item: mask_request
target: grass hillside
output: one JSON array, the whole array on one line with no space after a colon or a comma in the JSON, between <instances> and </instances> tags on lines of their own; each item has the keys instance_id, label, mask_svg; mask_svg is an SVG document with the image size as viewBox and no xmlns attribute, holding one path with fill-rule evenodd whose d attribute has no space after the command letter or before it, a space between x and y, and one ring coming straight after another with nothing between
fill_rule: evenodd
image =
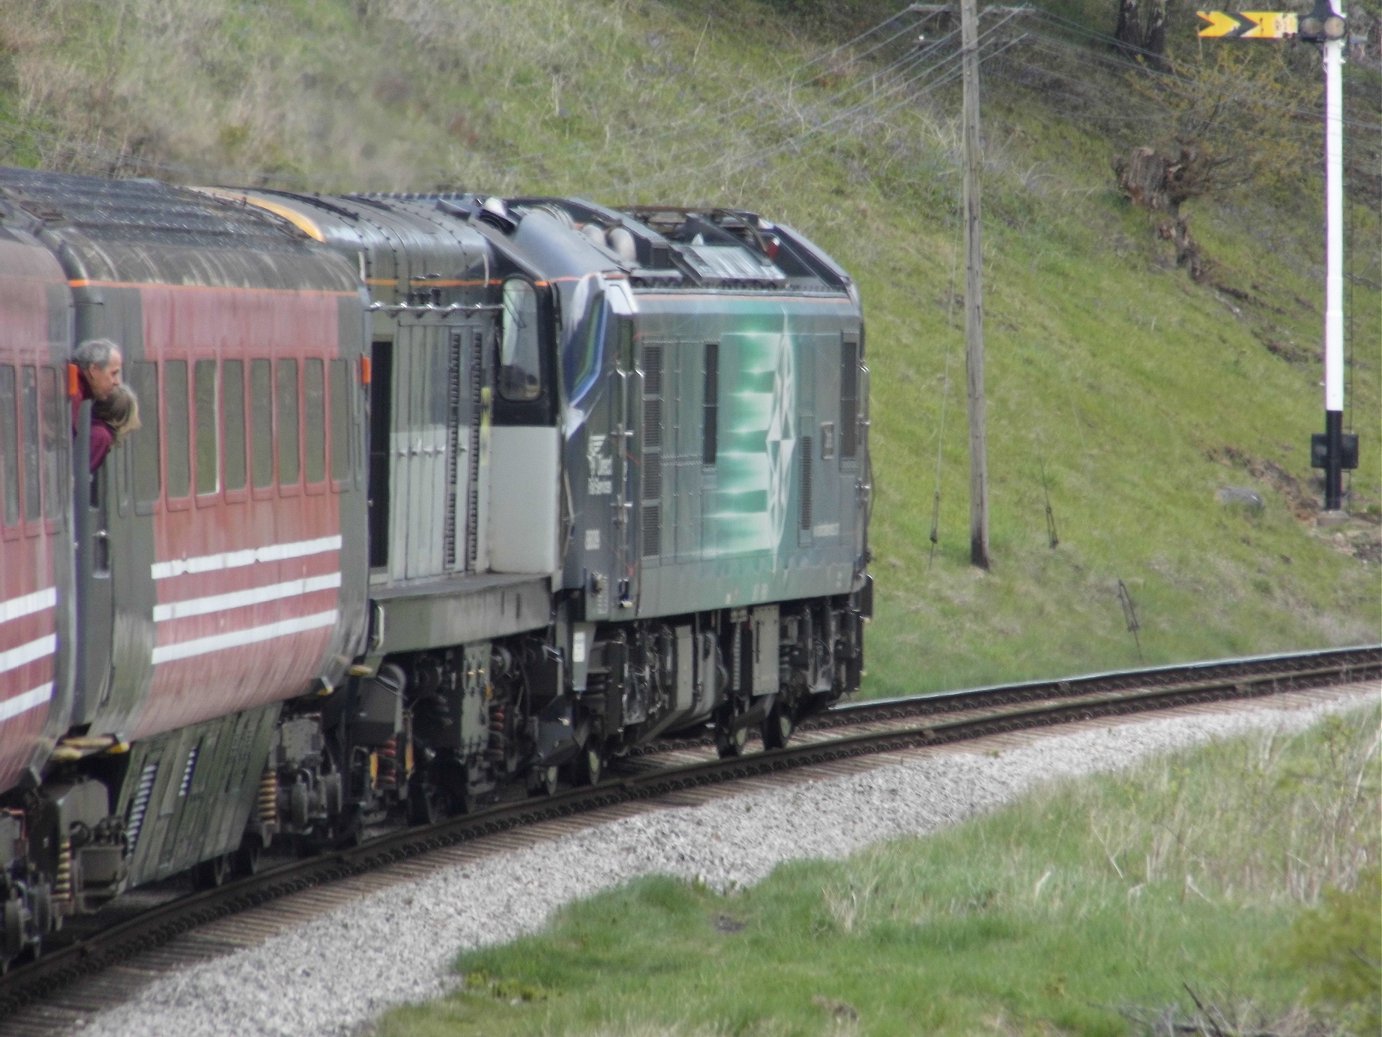
<instances>
[{"instance_id":1,"label":"grass hillside","mask_svg":"<svg viewBox=\"0 0 1382 1037\"><path fill-rule=\"evenodd\" d=\"M1193 6L1169 8L1170 74L1155 74L1109 47L1117 5L1052 0L1026 13L982 17L984 282L991 571L970 566L957 28L896 15L904 3L685 0L0 0L0 163L308 190L455 188L578 195L605 203L668 202L748 207L795 227L829 250L859 281L869 322L875 503L872 543L878 591L867 691L879 695L1164 662L1377 641L1382 633L1382 445L1379 386L1382 357L1382 98L1375 5L1351 5L1350 24L1373 29L1346 66L1346 424L1360 435L1361 467L1349 476L1346 513L1322 522L1320 474L1309 469L1309 435L1323 430L1322 350L1324 293L1322 76L1309 44L1198 40ZM1171 156L1191 146L1206 176L1179 208L1194 249L1160 213L1129 203L1112 166L1140 145Z\"/></svg>"}]
</instances>

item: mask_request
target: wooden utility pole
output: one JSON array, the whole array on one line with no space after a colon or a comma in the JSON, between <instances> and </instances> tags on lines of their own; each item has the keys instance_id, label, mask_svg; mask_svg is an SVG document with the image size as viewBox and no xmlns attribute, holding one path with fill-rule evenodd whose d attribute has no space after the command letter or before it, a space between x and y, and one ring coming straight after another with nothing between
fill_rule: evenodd
<instances>
[{"instance_id":1,"label":"wooden utility pole","mask_svg":"<svg viewBox=\"0 0 1382 1037\"><path fill-rule=\"evenodd\" d=\"M970 509L971 563L987 570L990 566L987 495L986 424L982 306L982 248L980 198L980 173L982 158L980 140L978 58L976 0L960 0L962 49L964 175L963 181L964 235L967 260L966 279L965 321L970 453Z\"/></svg>"}]
</instances>

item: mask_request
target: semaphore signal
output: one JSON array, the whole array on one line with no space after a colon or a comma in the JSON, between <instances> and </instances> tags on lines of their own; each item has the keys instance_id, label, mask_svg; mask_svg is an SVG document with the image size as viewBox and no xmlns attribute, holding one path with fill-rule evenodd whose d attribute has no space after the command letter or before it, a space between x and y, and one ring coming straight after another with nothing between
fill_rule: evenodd
<instances>
[{"instance_id":1,"label":"semaphore signal","mask_svg":"<svg viewBox=\"0 0 1382 1037\"><path fill-rule=\"evenodd\" d=\"M1325 77L1326 283L1324 343L1325 371L1325 432L1311 437L1311 466L1325 470L1325 511L1339 511L1342 499L1342 472L1358 466L1358 436L1343 433L1343 394L1342 119L1342 50L1345 33L1345 16L1334 7L1334 0L1316 0L1314 8L1302 17L1290 12L1196 12L1208 24L1200 28L1199 36L1233 39L1292 39L1321 44Z\"/></svg>"}]
</instances>

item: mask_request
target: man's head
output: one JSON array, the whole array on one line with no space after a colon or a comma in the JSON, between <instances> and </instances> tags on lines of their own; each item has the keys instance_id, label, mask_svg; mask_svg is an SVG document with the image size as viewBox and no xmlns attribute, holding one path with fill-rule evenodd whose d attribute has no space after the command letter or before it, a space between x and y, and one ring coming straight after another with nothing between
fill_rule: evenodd
<instances>
[{"instance_id":1,"label":"man's head","mask_svg":"<svg viewBox=\"0 0 1382 1037\"><path fill-rule=\"evenodd\" d=\"M82 342L74 352L74 361L90 387L93 399L104 400L122 380L122 355L117 345L109 339L92 339Z\"/></svg>"}]
</instances>

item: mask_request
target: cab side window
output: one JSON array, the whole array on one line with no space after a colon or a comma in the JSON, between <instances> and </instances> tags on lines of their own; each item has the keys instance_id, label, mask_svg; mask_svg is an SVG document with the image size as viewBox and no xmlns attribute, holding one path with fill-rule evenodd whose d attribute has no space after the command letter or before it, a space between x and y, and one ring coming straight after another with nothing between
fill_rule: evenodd
<instances>
[{"instance_id":1,"label":"cab side window","mask_svg":"<svg viewBox=\"0 0 1382 1037\"><path fill-rule=\"evenodd\" d=\"M521 278L510 278L503 286L503 311L500 352L499 391L506 400L524 402L537 399L541 393L541 384L538 306L536 290L531 283Z\"/></svg>"}]
</instances>

